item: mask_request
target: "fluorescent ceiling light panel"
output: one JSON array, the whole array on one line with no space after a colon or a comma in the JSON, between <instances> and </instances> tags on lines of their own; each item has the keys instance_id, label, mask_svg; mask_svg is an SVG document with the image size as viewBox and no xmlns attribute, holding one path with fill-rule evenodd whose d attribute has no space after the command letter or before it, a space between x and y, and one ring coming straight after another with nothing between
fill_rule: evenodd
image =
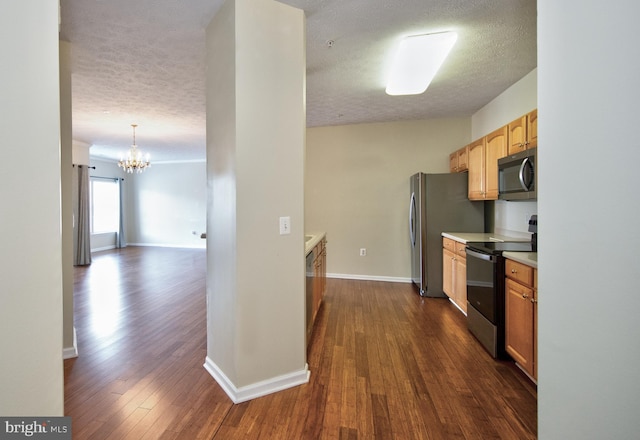
<instances>
[{"instance_id":1,"label":"fluorescent ceiling light panel","mask_svg":"<svg viewBox=\"0 0 640 440\"><path fill-rule=\"evenodd\" d=\"M401 42L393 63L386 91L390 95L405 95L420 94L425 91L457 40L457 34L453 32L443 32L437 33L405 37Z\"/></svg>"}]
</instances>

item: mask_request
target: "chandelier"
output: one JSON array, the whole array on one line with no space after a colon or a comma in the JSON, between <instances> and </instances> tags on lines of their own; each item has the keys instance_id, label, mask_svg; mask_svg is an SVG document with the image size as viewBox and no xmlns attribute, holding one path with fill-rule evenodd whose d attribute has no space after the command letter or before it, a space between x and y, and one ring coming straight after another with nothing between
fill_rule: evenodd
<instances>
[{"instance_id":1,"label":"chandelier","mask_svg":"<svg viewBox=\"0 0 640 440\"><path fill-rule=\"evenodd\" d=\"M135 130L137 126L136 124L132 124L133 130L133 143L125 159L121 154L121 158L117 165L128 173L132 173L135 171L140 173L150 166L149 156L148 152L144 160L142 158L142 153L138 149L135 142Z\"/></svg>"}]
</instances>

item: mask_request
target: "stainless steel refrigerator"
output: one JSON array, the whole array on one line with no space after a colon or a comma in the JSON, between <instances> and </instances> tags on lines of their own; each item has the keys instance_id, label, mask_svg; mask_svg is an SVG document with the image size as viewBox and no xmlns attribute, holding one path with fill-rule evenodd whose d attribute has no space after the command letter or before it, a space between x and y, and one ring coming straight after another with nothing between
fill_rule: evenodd
<instances>
[{"instance_id":1,"label":"stainless steel refrigerator","mask_svg":"<svg viewBox=\"0 0 640 440\"><path fill-rule=\"evenodd\" d=\"M484 232L484 201L468 201L468 173L427 174L418 173L410 177L409 235L411 246L412 281L416 285L421 296L432 297L444 297L442 277L443 273L442 232Z\"/></svg>"}]
</instances>

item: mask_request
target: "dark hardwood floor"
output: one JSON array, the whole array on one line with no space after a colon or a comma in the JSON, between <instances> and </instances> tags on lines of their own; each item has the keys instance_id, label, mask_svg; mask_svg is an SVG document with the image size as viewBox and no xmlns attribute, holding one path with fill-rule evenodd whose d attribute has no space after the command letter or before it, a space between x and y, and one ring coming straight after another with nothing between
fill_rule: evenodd
<instances>
[{"instance_id":1,"label":"dark hardwood floor","mask_svg":"<svg viewBox=\"0 0 640 440\"><path fill-rule=\"evenodd\" d=\"M486 439L536 439L537 415L537 389L512 363L492 360L466 329L464 316L445 299L421 299L409 284L329 279L325 299L307 352L311 378L307 384L234 406L203 366L206 354L205 250L131 247L95 254L92 266L75 268L75 323L80 357L65 361L65 413L72 417L73 439Z\"/></svg>"}]
</instances>

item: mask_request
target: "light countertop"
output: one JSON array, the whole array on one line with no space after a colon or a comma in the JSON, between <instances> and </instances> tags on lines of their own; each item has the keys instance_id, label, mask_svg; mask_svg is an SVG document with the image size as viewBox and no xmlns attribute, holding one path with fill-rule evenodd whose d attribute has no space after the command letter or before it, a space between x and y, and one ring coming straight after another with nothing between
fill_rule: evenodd
<instances>
[{"instance_id":1,"label":"light countertop","mask_svg":"<svg viewBox=\"0 0 640 440\"><path fill-rule=\"evenodd\" d=\"M326 236L326 232L315 232L311 233L305 233L305 255L308 255L319 242Z\"/></svg>"},{"instance_id":2,"label":"light countertop","mask_svg":"<svg viewBox=\"0 0 640 440\"><path fill-rule=\"evenodd\" d=\"M537 252L512 252L503 252L504 257L521 263L532 267L537 269Z\"/></svg>"},{"instance_id":3,"label":"light countertop","mask_svg":"<svg viewBox=\"0 0 640 440\"><path fill-rule=\"evenodd\" d=\"M462 243L492 241L513 241L526 242L531 240L527 238L506 236L501 234L487 233L444 232L440 235ZM537 268L537 252L511 252L503 252L503 256L526 265Z\"/></svg>"},{"instance_id":4,"label":"light countertop","mask_svg":"<svg viewBox=\"0 0 640 440\"><path fill-rule=\"evenodd\" d=\"M530 241L530 238L514 237L507 236L499 234L489 233L479 233L457 232L444 232L440 235L462 243L474 242L495 241L514 241L525 242Z\"/></svg>"}]
</instances>

